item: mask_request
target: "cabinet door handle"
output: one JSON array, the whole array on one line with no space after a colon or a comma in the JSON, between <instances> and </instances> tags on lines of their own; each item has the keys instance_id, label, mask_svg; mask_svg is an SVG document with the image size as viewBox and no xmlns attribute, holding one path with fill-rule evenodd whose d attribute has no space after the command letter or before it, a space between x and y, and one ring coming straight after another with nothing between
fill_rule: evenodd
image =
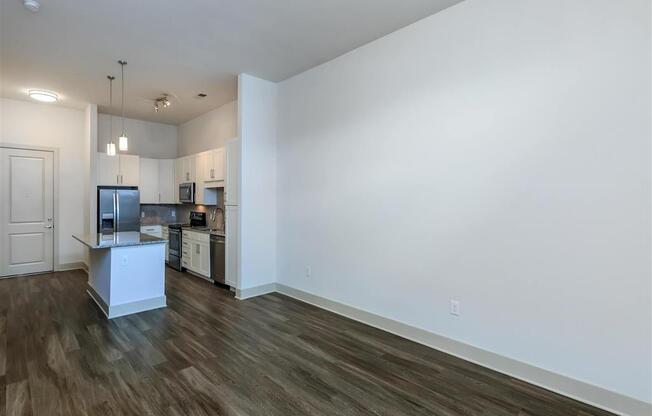
<instances>
[{"instance_id":1,"label":"cabinet door handle","mask_svg":"<svg viewBox=\"0 0 652 416\"><path fill-rule=\"evenodd\" d=\"M116 175L116 184L119 184L120 183L119 176L120 175Z\"/></svg>"}]
</instances>

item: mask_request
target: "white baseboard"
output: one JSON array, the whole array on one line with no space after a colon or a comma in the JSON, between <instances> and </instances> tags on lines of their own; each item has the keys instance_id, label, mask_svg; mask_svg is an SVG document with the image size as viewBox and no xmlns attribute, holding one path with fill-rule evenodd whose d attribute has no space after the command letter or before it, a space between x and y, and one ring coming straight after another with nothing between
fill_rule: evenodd
<instances>
[{"instance_id":1,"label":"white baseboard","mask_svg":"<svg viewBox=\"0 0 652 416\"><path fill-rule=\"evenodd\" d=\"M262 285L244 289L236 289L236 293L235 297L239 300L243 300L258 296L259 296L277 291L277 283L270 283L268 284Z\"/></svg>"},{"instance_id":2,"label":"white baseboard","mask_svg":"<svg viewBox=\"0 0 652 416\"><path fill-rule=\"evenodd\" d=\"M108 306L92 287L88 286L87 289L88 294L108 319L112 319L123 316L137 313L166 307L166 296L164 296L136 301L118 305Z\"/></svg>"},{"instance_id":3,"label":"white baseboard","mask_svg":"<svg viewBox=\"0 0 652 416\"><path fill-rule=\"evenodd\" d=\"M84 262L70 262L72 263L68 263L60 264L56 266L54 271L68 271L73 270L86 269L86 266Z\"/></svg>"},{"instance_id":4,"label":"white baseboard","mask_svg":"<svg viewBox=\"0 0 652 416\"><path fill-rule=\"evenodd\" d=\"M458 341L400 322L390 319L278 283L274 286L277 292L335 313L380 329L488 368L602 409L621 415L636 416L652 416L652 404L648 403L581 381L528 364ZM265 285L266 289L272 285Z\"/></svg>"}]
</instances>

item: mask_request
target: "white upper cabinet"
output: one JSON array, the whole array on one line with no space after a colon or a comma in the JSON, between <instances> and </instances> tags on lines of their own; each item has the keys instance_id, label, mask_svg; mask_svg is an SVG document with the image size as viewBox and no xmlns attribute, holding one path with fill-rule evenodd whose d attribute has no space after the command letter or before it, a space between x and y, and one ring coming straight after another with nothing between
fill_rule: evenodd
<instances>
[{"instance_id":1,"label":"white upper cabinet","mask_svg":"<svg viewBox=\"0 0 652 416\"><path fill-rule=\"evenodd\" d=\"M225 153L224 148L219 148L221 149L216 149L210 152L211 156L211 162L209 166L209 181L224 181L225 177Z\"/></svg>"},{"instance_id":2,"label":"white upper cabinet","mask_svg":"<svg viewBox=\"0 0 652 416\"><path fill-rule=\"evenodd\" d=\"M175 188L175 160L167 160L149 159L141 158L140 177L140 200L142 204L172 204L176 203Z\"/></svg>"},{"instance_id":3,"label":"white upper cabinet","mask_svg":"<svg viewBox=\"0 0 652 416\"><path fill-rule=\"evenodd\" d=\"M210 174L212 167L212 156L210 151L206 152L203 152L196 155L196 162L197 182L204 182L210 180Z\"/></svg>"},{"instance_id":4,"label":"white upper cabinet","mask_svg":"<svg viewBox=\"0 0 652 416\"><path fill-rule=\"evenodd\" d=\"M233 206L239 204L239 155L240 143L239 139L230 141L226 143L225 173L224 205Z\"/></svg>"},{"instance_id":5,"label":"white upper cabinet","mask_svg":"<svg viewBox=\"0 0 652 416\"><path fill-rule=\"evenodd\" d=\"M141 194L141 204L173 204L178 203L178 190L179 184L192 182L196 184L195 191L195 199L197 204L210 205L216 205L218 201L219 189L224 188L224 199L225 205L238 205L239 141L235 139L227 143L226 147L212 150L174 160L141 158L137 156L125 155L110 157L103 153L99 153L98 160L98 176L100 185L110 185L139 186Z\"/></svg>"},{"instance_id":6,"label":"white upper cabinet","mask_svg":"<svg viewBox=\"0 0 652 416\"><path fill-rule=\"evenodd\" d=\"M197 155L197 182L215 182L224 180L225 153L223 148L205 152L203 152Z\"/></svg>"},{"instance_id":7,"label":"white upper cabinet","mask_svg":"<svg viewBox=\"0 0 652 416\"><path fill-rule=\"evenodd\" d=\"M133 155L119 155L121 181L120 185L129 186L139 186L140 176L140 160L139 156Z\"/></svg>"},{"instance_id":8,"label":"white upper cabinet","mask_svg":"<svg viewBox=\"0 0 652 416\"><path fill-rule=\"evenodd\" d=\"M192 155L177 159L177 177L178 183L187 183L196 181L196 159L195 155Z\"/></svg>"},{"instance_id":9,"label":"white upper cabinet","mask_svg":"<svg viewBox=\"0 0 652 416\"><path fill-rule=\"evenodd\" d=\"M109 156L105 153L98 153L97 164L97 177L98 185L105 186L118 186L120 181L119 174L119 165L118 156Z\"/></svg>"},{"instance_id":10,"label":"white upper cabinet","mask_svg":"<svg viewBox=\"0 0 652 416\"><path fill-rule=\"evenodd\" d=\"M167 159L158 160L159 163L158 168L158 178L159 182L158 186L159 198L159 203L164 204L172 204L176 203L177 199L176 195L177 191L177 187L175 185L175 160Z\"/></svg>"},{"instance_id":11,"label":"white upper cabinet","mask_svg":"<svg viewBox=\"0 0 652 416\"><path fill-rule=\"evenodd\" d=\"M152 159L142 158L140 161L140 184L139 188L140 192L140 200L141 204L154 204L159 203L159 161L156 159Z\"/></svg>"},{"instance_id":12,"label":"white upper cabinet","mask_svg":"<svg viewBox=\"0 0 652 416\"><path fill-rule=\"evenodd\" d=\"M98 185L105 186L139 186L140 178L140 157L132 155L123 155L109 156L105 153L99 152L97 160L97 175Z\"/></svg>"}]
</instances>

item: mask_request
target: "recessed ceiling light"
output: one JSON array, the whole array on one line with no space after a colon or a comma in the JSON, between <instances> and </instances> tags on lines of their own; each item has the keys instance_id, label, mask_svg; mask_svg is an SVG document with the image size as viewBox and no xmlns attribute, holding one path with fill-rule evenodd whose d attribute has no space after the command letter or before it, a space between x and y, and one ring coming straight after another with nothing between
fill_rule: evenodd
<instances>
[{"instance_id":1,"label":"recessed ceiling light","mask_svg":"<svg viewBox=\"0 0 652 416\"><path fill-rule=\"evenodd\" d=\"M28 91L28 95L33 99L43 102L56 102L58 99L58 95L55 93L50 91L33 89Z\"/></svg>"}]
</instances>

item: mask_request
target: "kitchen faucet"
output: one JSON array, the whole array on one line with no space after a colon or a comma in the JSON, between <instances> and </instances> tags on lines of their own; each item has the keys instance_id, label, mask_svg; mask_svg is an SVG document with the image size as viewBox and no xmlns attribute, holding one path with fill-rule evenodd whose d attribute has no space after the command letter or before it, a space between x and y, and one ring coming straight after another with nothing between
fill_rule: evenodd
<instances>
[{"instance_id":1,"label":"kitchen faucet","mask_svg":"<svg viewBox=\"0 0 652 416\"><path fill-rule=\"evenodd\" d=\"M223 218L224 216L224 209L220 207L215 207L212 211L209 218L211 222L214 222L216 217L217 212L219 209L222 213Z\"/></svg>"}]
</instances>

